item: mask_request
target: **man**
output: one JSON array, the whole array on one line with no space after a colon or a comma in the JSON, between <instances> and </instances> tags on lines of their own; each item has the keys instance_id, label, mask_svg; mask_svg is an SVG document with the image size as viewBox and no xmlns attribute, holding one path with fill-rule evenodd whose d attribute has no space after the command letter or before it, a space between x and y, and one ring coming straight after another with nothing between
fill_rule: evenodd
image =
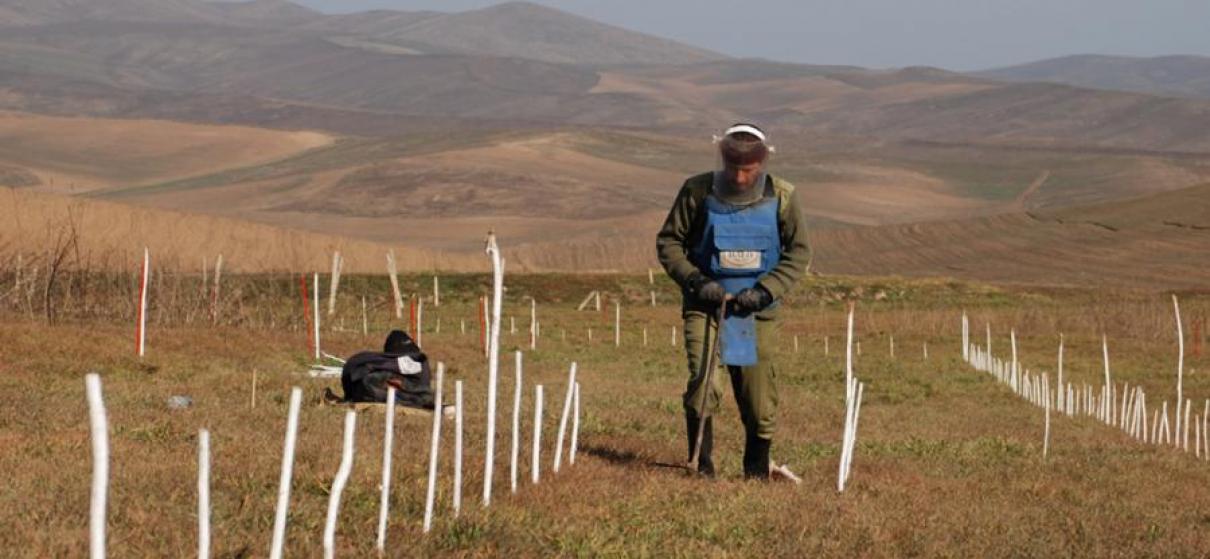
<instances>
[{"instance_id":1,"label":"man","mask_svg":"<svg viewBox=\"0 0 1210 559\"><path fill-rule=\"evenodd\" d=\"M710 386L705 386L707 354L713 346L710 338L719 336L716 311L725 305L718 359L729 375L745 430L744 473L747 478L768 479L777 403L776 371L771 352L776 334L776 319L782 297L796 284L810 265L811 255L804 219L791 184L765 171L771 150L764 131L752 124L738 124L728 129L719 141L720 170L691 177L684 183L657 238L658 256L667 273L683 288L684 341L690 375L683 400L691 461L701 426L701 446L697 472L713 477L711 414L717 410L722 391L722 375L712 374Z\"/></svg>"}]
</instances>

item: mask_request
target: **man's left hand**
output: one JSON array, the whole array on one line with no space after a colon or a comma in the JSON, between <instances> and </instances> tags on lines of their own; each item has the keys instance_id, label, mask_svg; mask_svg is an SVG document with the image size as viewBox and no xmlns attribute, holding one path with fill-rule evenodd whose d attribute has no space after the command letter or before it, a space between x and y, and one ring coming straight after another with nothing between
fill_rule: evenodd
<instances>
[{"instance_id":1,"label":"man's left hand","mask_svg":"<svg viewBox=\"0 0 1210 559\"><path fill-rule=\"evenodd\" d=\"M735 304L740 310L749 312L758 311L766 307L772 303L772 295L763 287L759 285L752 288L748 288L741 291L735 296Z\"/></svg>"}]
</instances>

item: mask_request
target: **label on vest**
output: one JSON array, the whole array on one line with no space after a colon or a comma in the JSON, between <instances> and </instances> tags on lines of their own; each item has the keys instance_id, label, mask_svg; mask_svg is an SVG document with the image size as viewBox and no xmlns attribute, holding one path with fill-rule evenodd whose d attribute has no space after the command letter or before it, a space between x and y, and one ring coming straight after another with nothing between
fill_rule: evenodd
<instances>
[{"instance_id":1,"label":"label on vest","mask_svg":"<svg viewBox=\"0 0 1210 559\"><path fill-rule=\"evenodd\" d=\"M721 268L732 270L760 270L762 267L762 251L719 251L719 264Z\"/></svg>"}]
</instances>

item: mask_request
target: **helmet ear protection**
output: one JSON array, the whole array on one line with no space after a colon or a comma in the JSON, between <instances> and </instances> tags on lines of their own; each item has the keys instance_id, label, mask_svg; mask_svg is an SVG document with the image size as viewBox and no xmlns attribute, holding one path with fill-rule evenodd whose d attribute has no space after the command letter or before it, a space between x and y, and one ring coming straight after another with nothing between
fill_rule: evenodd
<instances>
[{"instance_id":1,"label":"helmet ear protection","mask_svg":"<svg viewBox=\"0 0 1210 559\"><path fill-rule=\"evenodd\" d=\"M766 133L757 126L753 124L743 123L738 123L728 128L724 133L724 137L739 133L746 133L756 137L756 138L762 142L767 141Z\"/></svg>"},{"instance_id":2,"label":"helmet ear protection","mask_svg":"<svg viewBox=\"0 0 1210 559\"><path fill-rule=\"evenodd\" d=\"M745 165L755 163L763 163L775 150L773 146L767 144L767 134L756 125L747 123L738 123L726 129L721 137L716 135L713 138L725 163L736 165Z\"/></svg>"}]
</instances>

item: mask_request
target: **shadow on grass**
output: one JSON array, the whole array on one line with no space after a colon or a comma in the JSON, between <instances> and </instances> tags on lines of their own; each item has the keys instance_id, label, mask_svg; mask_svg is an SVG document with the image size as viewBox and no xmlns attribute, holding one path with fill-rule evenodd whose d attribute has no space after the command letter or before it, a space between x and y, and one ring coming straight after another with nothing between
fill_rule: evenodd
<instances>
[{"instance_id":1,"label":"shadow on grass","mask_svg":"<svg viewBox=\"0 0 1210 559\"><path fill-rule=\"evenodd\" d=\"M662 462L643 457L632 451L600 446L586 446L581 449L587 454L615 465L630 468L661 469L672 469L684 471L686 468L685 464Z\"/></svg>"}]
</instances>

